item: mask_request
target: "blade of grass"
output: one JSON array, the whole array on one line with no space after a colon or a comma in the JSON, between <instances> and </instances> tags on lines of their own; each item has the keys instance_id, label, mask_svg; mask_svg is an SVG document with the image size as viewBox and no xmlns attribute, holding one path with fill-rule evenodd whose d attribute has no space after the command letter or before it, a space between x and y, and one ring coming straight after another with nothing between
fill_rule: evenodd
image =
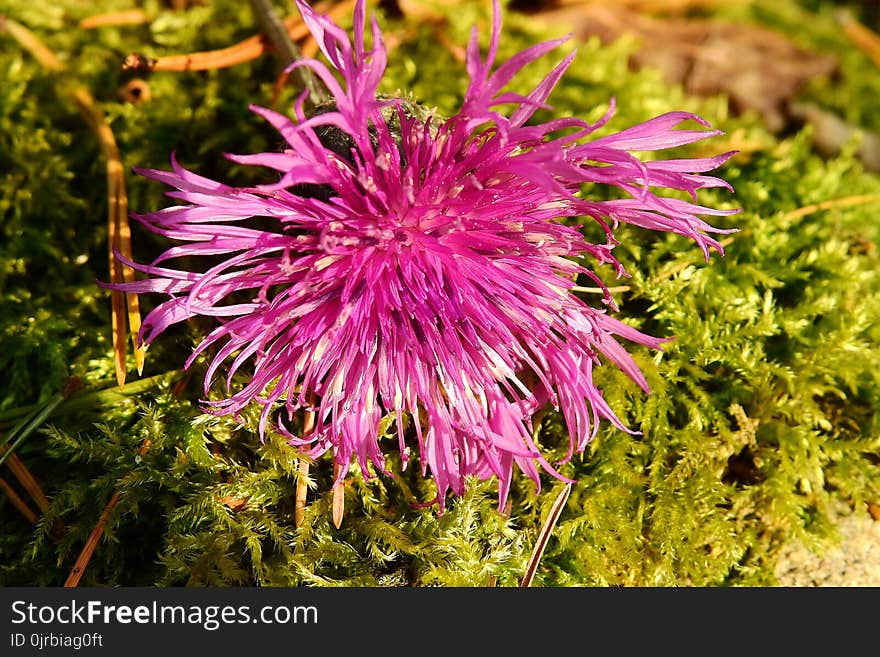
<instances>
[{"instance_id":1,"label":"blade of grass","mask_svg":"<svg viewBox=\"0 0 880 657\"><path fill-rule=\"evenodd\" d=\"M17 426L0 440L0 465L5 464L44 514L49 511L49 501L37 480L21 460L14 452L65 400L82 388L82 381L77 377L69 377L65 382L61 392L57 393L44 404L36 407L16 425ZM11 496L14 505L19 506Z\"/></svg>"},{"instance_id":2,"label":"blade of grass","mask_svg":"<svg viewBox=\"0 0 880 657\"><path fill-rule=\"evenodd\" d=\"M285 66L301 59L302 57L300 50L290 35L285 25L279 17L268 0L250 0L252 10L262 32L268 39L276 53L281 59ZM313 107L327 101L327 95L318 84L312 71L307 67L299 67L297 72L304 89L308 89L310 102Z\"/></svg>"},{"instance_id":3,"label":"blade of grass","mask_svg":"<svg viewBox=\"0 0 880 657\"><path fill-rule=\"evenodd\" d=\"M325 13L332 20L338 24L341 18L351 13L353 4L352 0L342 0L342 1L332 5L324 12L321 6L315 8L320 13ZM291 72L283 71L276 80L273 90L271 106L277 106L282 89L286 85ZM307 39L303 44L300 53L301 58L313 58L317 53L319 49L317 42L313 39ZM297 39L291 32L291 37Z\"/></svg>"},{"instance_id":4,"label":"blade of grass","mask_svg":"<svg viewBox=\"0 0 880 657\"><path fill-rule=\"evenodd\" d=\"M780 218L786 221L797 219L810 214L839 207L849 207L874 203L880 203L880 194L861 194L826 200L819 203L808 205L789 212L783 213ZM682 260L674 265L669 269L662 272L653 279L651 283L657 283L670 278L698 261L694 258L690 257ZM719 241L723 248L733 243L734 239L741 239L750 233L747 229L735 235Z\"/></svg>"},{"instance_id":5,"label":"blade of grass","mask_svg":"<svg viewBox=\"0 0 880 657\"><path fill-rule=\"evenodd\" d=\"M553 530L569 497L572 487L572 483L566 483L558 494L538 535L521 582L520 587L530 587L532 583L541 559L548 543Z\"/></svg>"},{"instance_id":6,"label":"blade of grass","mask_svg":"<svg viewBox=\"0 0 880 657\"><path fill-rule=\"evenodd\" d=\"M81 392L66 399L56 407L54 414L58 416L85 410L110 407L124 401L130 397L151 390L165 382L169 383L181 378L184 374L182 370L173 370L168 372L129 383L121 388L110 382L106 382L104 387L87 392ZM9 410L0 414L0 428L18 421L16 427L9 435L17 432L41 406L35 405L31 405Z\"/></svg>"},{"instance_id":7,"label":"blade of grass","mask_svg":"<svg viewBox=\"0 0 880 657\"><path fill-rule=\"evenodd\" d=\"M35 410L22 421L0 441L0 448L4 449L0 456L0 466L14 453L15 449L36 430L65 398L62 393L58 393L42 406Z\"/></svg>"}]
</instances>

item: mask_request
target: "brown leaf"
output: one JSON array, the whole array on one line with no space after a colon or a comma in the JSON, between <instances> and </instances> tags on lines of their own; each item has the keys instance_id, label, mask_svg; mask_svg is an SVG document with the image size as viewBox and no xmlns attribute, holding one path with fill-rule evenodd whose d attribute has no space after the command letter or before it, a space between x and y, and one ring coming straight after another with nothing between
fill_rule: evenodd
<instances>
[{"instance_id":1,"label":"brown leaf","mask_svg":"<svg viewBox=\"0 0 880 657\"><path fill-rule=\"evenodd\" d=\"M236 513L246 508L248 502L246 498L245 499L237 498L233 496L225 496L219 500L222 504L226 506Z\"/></svg>"},{"instance_id":2,"label":"brown leaf","mask_svg":"<svg viewBox=\"0 0 880 657\"><path fill-rule=\"evenodd\" d=\"M833 156L841 152L845 145L858 136L859 140L856 153L867 169L871 171L880 172L880 135L847 122L838 116L824 109L813 103L792 103L789 107L791 115L804 121L813 127L812 137L813 143L817 150L824 155Z\"/></svg>"},{"instance_id":3,"label":"brown leaf","mask_svg":"<svg viewBox=\"0 0 880 657\"><path fill-rule=\"evenodd\" d=\"M705 19L659 18L632 11L616 3L587 3L536 13L537 20L568 25L577 38L584 40L597 35L603 43L611 42L626 34L634 35L641 45L630 59L630 65L636 69L648 66L660 69L669 82L682 84L689 93L705 96L727 94L735 112L754 110L760 113L770 130L777 131L785 127L787 120L787 104L810 78L829 75L836 70L837 62L833 56L804 50L779 33L764 27Z\"/></svg>"}]
</instances>

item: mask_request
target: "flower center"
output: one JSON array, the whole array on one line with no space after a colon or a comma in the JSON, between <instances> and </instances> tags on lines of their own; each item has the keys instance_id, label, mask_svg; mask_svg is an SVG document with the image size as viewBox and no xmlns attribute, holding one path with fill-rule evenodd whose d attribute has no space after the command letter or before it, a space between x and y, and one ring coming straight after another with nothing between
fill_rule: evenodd
<instances>
[{"instance_id":1,"label":"flower center","mask_svg":"<svg viewBox=\"0 0 880 657\"><path fill-rule=\"evenodd\" d=\"M319 240L319 248L325 253L335 255L343 255L364 248L372 248L378 250L396 252L409 247L415 242L414 230L402 224L399 218L383 217L375 220L365 219L358 220L349 225L341 221L330 222L322 229Z\"/></svg>"}]
</instances>

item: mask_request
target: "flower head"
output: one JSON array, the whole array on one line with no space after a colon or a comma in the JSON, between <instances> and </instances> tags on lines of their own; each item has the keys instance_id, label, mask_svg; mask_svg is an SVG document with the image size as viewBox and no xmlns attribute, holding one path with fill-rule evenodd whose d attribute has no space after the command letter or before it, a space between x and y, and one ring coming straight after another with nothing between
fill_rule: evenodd
<instances>
[{"instance_id":1,"label":"flower head","mask_svg":"<svg viewBox=\"0 0 880 657\"><path fill-rule=\"evenodd\" d=\"M283 151L229 157L235 162L278 170L278 182L251 188L231 187L183 169L172 157L172 171L141 170L142 175L168 184L179 204L135 218L150 230L180 242L148 265L129 263L149 278L115 286L133 293L163 293L169 297L146 317L141 338L149 343L172 325L198 315L216 317L216 325L188 359L187 366L210 346L215 350L205 378L205 392L225 365L227 398L204 403L211 413L237 414L252 403L262 404L261 433L269 421L315 457L332 450L342 478L355 458L365 473L371 465L385 473L379 426L384 416L394 417L404 465L416 445L421 468L435 479L441 509L447 493L462 494L468 475L498 478L500 504L507 498L514 464L538 484L540 467L560 477L532 440L532 415L548 402L561 411L570 434L569 456L584 449L604 419L627 431L594 384L592 372L603 360L614 364L647 391L645 378L618 338L656 348L664 341L637 331L608 314L616 309L606 289L606 308L594 308L572 293L578 274L604 285L588 264L612 264L619 276L625 271L612 253L619 222L692 237L706 255L722 248L701 216L732 213L696 205L696 190L729 185L702 173L718 167L730 156L642 162L629 152L667 149L720 133L709 129L676 129L681 122L703 120L685 112L669 113L609 136L590 140L590 135L609 120L614 108L596 125L572 117L528 124L575 57L570 53L525 97L504 90L517 71L556 47L562 39L531 46L493 70L501 32L498 0L486 59L482 58L475 29L467 49L468 88L460 112L443 120L415 110L410 102L377 94L388 56L376 20L371 20L372 44L365 45L365 1L356 2L353 42L342 29L298 0L299 10L330 65L314 59L293 64L310 68L332 96L332 104L307 117L302 96L292 119L259 106L251 108L278 130L288 144ZM560 218L589 217L603 227L608 241L596 245ZM221 261L202 272L168 268L167 262L183 256L221 256ZM596 202L579 195L584 183L613 185L629 198ZM309 435L292 435L292 415L303 409L314 411L317 424ZM695 202L659 196L651 187L685 190ZM248 372L250 383L233 390L233 374Z\"/></svg>"}]
</instances>

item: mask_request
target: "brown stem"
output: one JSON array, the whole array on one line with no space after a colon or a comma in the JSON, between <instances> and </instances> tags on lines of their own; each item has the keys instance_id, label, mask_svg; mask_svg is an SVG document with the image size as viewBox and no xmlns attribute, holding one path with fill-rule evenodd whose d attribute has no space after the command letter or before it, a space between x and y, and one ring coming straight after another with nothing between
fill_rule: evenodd
<instances>
[{"instance_id":1,"label":"brown stem","mask_svg":"<svg viewBox=\"0 0 880 657\"><path fill-rule=\"evenodd\" d=\"M350 14L353 4L352 0L345 0L330 7L326 12L327 16L331 18L336 23L340 22L340 17ZM282 72L278 77L274 85L271 105L276 107L282 89L288 82L290 73ZM317 55L319 48L317 42L313 39L308 39L302 45L300 51L301 56L306 59L313 58Z\"/></svg>"},{"instance_id":2,"label":"brown stem","mask_svg":"<svg viewBox=\"0 0 880 657\"><path fill-rule=\"evenodd\" d=\"M90 93L83 88L79 87L70 91L74 101L98 138L101 149L106 161L106 175L108 190L108 219L109 263L112 283L133 282L135 278L134 270L115 257L115 251L132 259L131 234L128 217L124 172L120 154L112 131L106 121L103 113L96 105ZM134 352L136 367L139 374L143 372L145 356L144 348L138 345L138 334L141 322L137 295L113 291L112 297L114 350L117 381L120 386L124 385L126 374L125 360L126 318Z\"/></svg>"},{"instance_id":3,"label":"brown stem","mask_svg":"<svg viewBox=\"0 0 880 657\"><path fill-rule=\"evenodd\" d=\"M149 68L153 71L189 71L210 70L229 67L256 59L271 50L271 45L267 37L259 34L227 48L180 55L171 55L157 58L151 62ZM295 27L302 31L303 35L293 38L300 38L307 33L307 29L303 24L293 25L290 18L284 22L292 29Z\"/></svg>"},{"instance_id":4,"label":"brown stem","mask_svg":"<svg viewBox=\"0 0 880 657\"><path fill-rule=\"evenodd\" d=\"M836 198L827 200L819 203L808 205L786 213L782 215L782 219L789 220L799 218L816 212L838 207L847 207L875 203L880 204L880 194L875 193L873 194L862 194Z\"/></svg>"},{"instance_id":5,"label":"brown stem","mask_svg":"<svg viewBox=\"0 0 880 657\"><path fill-rule=\"evenodd\" d=\"M344 481L335 482L342 467L337 461L334 465L334 484L332 488L332 512L331 517L334 525L338 530L341 526L344 512Z\"/></svg>"},{"instance_id":6,"label":"brown stem","mask_svg":"<svg viewBox=\"0 0 880 657\"><path fill-rule=\"evenodd\" d=\"M295 524L298 528L302 523L305 511L307 500L307 493L308 489L307 482L310 468L309 463L305 458L301 458L298 463L297 468L297 474L298 474L295 492Z\"/></svg>"},{"instance_id":7,"label":"brown stem","mask_svg":"<svg viewBox=\"0 0 880 657\"><path fill-rule=\"evenodd\" d=\"M21 497L19 496L9 483L0 477L0 489L8 498L14 507L21 512L24 517L32 524L36 524L38 519L37 514L31 510Z\"/></svg>"},{"instance_id":8,"label":"brown stem","mask_svg":"<svg viewBox=\"0 0 880 657\"><path fill-rule=\"evenodd\" d=\"M37 505L40 510L44 513L48 512L49 502L37 480L17 455L13 453L8 456L5 462L11 472ZM4 453L8 447L4 446L0 449L0 454Z\"/></svg>"},{"instance_id":9,"label":"brown stem","mask_svg":"<svg viewBox=\"0 0 880 657\"><path fill-rule=\"evenodd\" d=\"M106 26L133 25L148 23L150 19L149 15L144 11L140 9L134 9L125 11L105 13L91 16L81 20L78 26L82 29L93 29Z\"/></svg>"},{"instance_id":10,"label":"brown stem","mask_svg":"<svg viewBox=\"0 0 880 657\"><path fill-rule=\"evenodd\" d=\"M552 506L537 538L528 562L525 573L521 581L521 587L530 587L532 583L541 559L548 543L553 530L562 512L570 494L572 487L572 483L566 483L554 501Z\"/></svg>"},{"instance_id":11,"label":"brown stem","mask_svg":"<svg viewBox=\"0 0 880 657\"><path fill-rule=\"evenodd\" d=\"M108 188L108 210L110 279L115 283L134 281L134 270L120 262L113 256L114 248L128 258L132 258L127 211L127 201L122 164L113 134L91 95L85 88L75 85L61 87L70 95L85 120L95 133L106 161L106 169ZM135 360L139 374L143 371L144 349L137 346L137 334L140 327L140 314L136 295L113 290L111 294L112 325L116 376L119 386L124 385L126 376L125 359L126 355L125 336L126 314L134 348ZM57 73L63 72L66 66L33 33L14 21L0 17L0 30L5 30L47 70Z\"/></svg>"},{"instance_id":12,"label":"brown stem","mask_svg":"<svg viewBox=\"0 0 880 657\"><path fill-rule=\"evenodd\" d=\"M873 61L876 66L880 68L880 36L876 33L856 20L850 12L846 10L839 10L836 15L838 21L847 37Z\"/></svg>"},{"instance_id":13,"label":"brown stem","mask_svg":"<svg viewBox=\"0 0 880 657\"><path fill-rule=\"evenodd\" d=\"M77 587L82 576L96 548L98 543L103 535L103 531L110 514L122 497L122 493L117 490L113 495L105 507L97 523L93 529L89 537L74 566L70 572L64 584L64 587Z\"/></svg>"},{"instance_id":14,"label":"brown stem","mask_svg":"<svg viewBox=\"0 0 880 657\"><path fill-rule=\"evenodd\" d=\"M64 68L64 64L31 32L28 29L16 22L3 16L0 16L0 31L6 31L45 68L53 72L61 72Z\"/></svg>"},{"instance_id":15,"label":"brown stem","mask_svg":"<svg viewBox=\"0 0 880 657\"><path fill-rule=\"evenodd\" d=\"M267 37L276 53L281 59L285 66L301 59L302 55L298 47L288 32L284 23L278 16L269 0L250 0L253 12L263 35ZM306 67L301 67L296 70L303 88L308 90L309 102L314 108L327 100L326 92L318 83L311 70Z\"/></svg>"},{"instance_id":16,"label":"brown stem","mask_svg":"<svg viewBox=\"0 0 880 657\"><path fill-rule=\"evenodd\" d=\"M105 526L113 510L121 500L122 492L116 490L109 500L78 557L65 582L63 587L77 587L92 556L103 534ZM140 456L144 456L151 446L151 441L147 438L141 445L138 451Z\"/></svg>"},{"instance_id":17,"label":"brown stem","mask_svg":"<svg viewBox=\"0 0 880 657\"><path fill-rule=\"evenodd\" d=\"M309 462L305 457L301 457L297 466L298 474L295 492L295 503L294 516L296 527L300 526L304 516L307 498L308 485L307 484L309 472ZM304 413L303 430L303 436L307 435L314 430L316 415L315 411L307 411ZM312 404L313 400L308 402Z\"/></svg>"},{"instance_id":18,"label":"brown stem","mask_svg":"<svg viewBox=\"0 0 880 657\"><path fill-rule=\"evenodd\" d=\"M170 55L153 59L136 54L127 57L123 69L146 69L150 71L191 71L210 70L229 67L253 60L271 51L273 46L268 36L257 34L227 48L179 55ZM291 40L298 41L309 35L309 30L299 16L290 16L281 21Z\"/></svg>"}]
</instances>

